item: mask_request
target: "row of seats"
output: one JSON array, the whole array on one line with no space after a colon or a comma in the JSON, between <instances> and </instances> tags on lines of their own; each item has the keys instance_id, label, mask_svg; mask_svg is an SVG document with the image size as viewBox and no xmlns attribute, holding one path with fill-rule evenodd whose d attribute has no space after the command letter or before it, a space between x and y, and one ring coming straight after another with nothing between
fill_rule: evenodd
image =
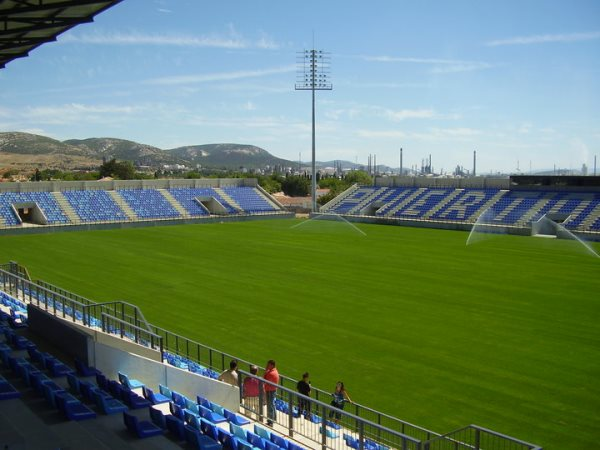
<instances>
[{"instance_id":1,"label":"row of seats","mask_svg":"<svg viewBox=\"0 0 600 450\"><path fill-rule=\"evenodd\" d=\"M124 210L125 206L131 209L140 220L182 218L182 213L157 189L122 189L116 191L123 200L122 205L105 190L79 190L63 191L62 194L81 222L118 222L130 220ZM204 198L213 198L223 205L228 214L235 214L242 212L248 214L266 213L280 211L255 187L231 187L221 188L223 192L237 204L230 204L217 188L207 187L205 188L172 188L166 190L185 211L190 217L200 217L210 215L209 211L197 201L197 197ZM72 223L52 192L28 192L26 193L0 193L0 224L7 226L19 226L21 222L10 206L21 203L36 203L46 217L49 225Z\"/></svg>"},{"instance_id":2,"label":"row of seats","mask_svg":"<svg viewBox=\"0 0 600 450\"><path fill-rule=\"evenodd\" d=\"M35 344L22 336L18 335L8 327L3 328L6 340L10 346L3 346L0 352L4 366L10 368L14 374L18 376L40 396L45 398L48 405L62 413L66 419L76 421L96 418L96 413L69 392L58 382L58 378L63 377L74 371L50 354L40 352ZM13 354L13 349L18 350L26 349L30 355L29 359Z\"/></svg>"},{"instance_id":3,"label":"row of seats","mask_svg":"<svg viewBox=\"0 0 600 450\"><path fill-rule=\"evenodd\" d=\"M226 187L222 190L229 196L245 211L249 213L260 213L276 211L276 208L261 194L257 188L247 187Z\"/></svg>"},{"instance_id":4,"label":"row of seats","mask_svg":"<svg viewBox=\"0 0 600 450\"><path fill-rule=\"evenodd\" d=\"M586 231L583 225L591 214L597 214L600 203L600 193L555 191L502 191L498 189L457 189L425 188L385 187L359 187L322 211L339 214L372 214L378 217L392 217L406 219L427 219L473 223L487 210L485 223L501 225L522 225L527 221L534 221L548 213L572 216L563 225L569 229ZM588 230L595 231L600 225L599 220L593 217Z\"/></svg>"},{"instance_id":5,"label":"row of seats","mask_svg":"<svg viewBox=\"0 0 600 450\"><path fill-rule=\"evenodd\" d=\"M200 364L195 362L190 359L180 355L176 355L166 351L163 354L163 359L169 364L175 367L195 373L209 378L216 379L219 377L219 373L209 368L205 367Z\"/></svg>"},{"instance_id":6,"label":"row of seats","mask_svg":"<svg viewBox=\"0 0 600 450\"><path fill-rule=\"evenodd\" d=\"M61 412L68 420L82 420L95 418L98 414L105 415L122 413L125 426L138 437L152 437L166 432L175 433L179 440L186 441L195 448L212 450L304 450L299 445L255 424L252 432L247 428L253 424L248 419L201 396L191 399L160 384L157 393L141 381L130 378L126 373L118 372L118 380L110 380L98 370L75 358L75 370L49 353L40 351L32 342L17 333L9 327L3 327L4 335L11 347L17 350L26 350L29 358L11 356L11 349L5 344L0 344L0 354L5 365L9 367L40 395L45 397L48 404ZM181 356L165 353L165 362L213 378L219 377L215 371L203 368L211 373L205 373L192 369L193 365L203 367ZM340 436L334 431L342 428L338 424L325 420L314 414L308 414L306 418L313 423L326 425L326 436L335 439ZM14 398L22 394L0 378L0 398ZM289 403L277 398L274 405L278 411L289 415ZM132 411L148 409L150 421L135 415ZM22 309L23 303L0 291L1 298L8 297ZM344 436L347 446L354 448L357 440ZM168 413L157 407L166 403L170 404ZM292 414L298 418L300 413L294 405ZM68 388L56 380L66 378ZM95 383L90 381L85 377L94 377ZM367 450L388 450L371 447Z\"/></svg>"},{"instance_id":7,"label":"row of seats","mask_svg":"<svg viewBox=\"0 0 600 450\"><path fill-rule=\"evenodd\" d=\"M180 217L180 214L173 206L158 190L152 189L133 189L129 190L118 190L119 193L140 219L167 219Z\"/></svg>"},{"instance_id":8,"label":"row of seats","mask_svg":"<svg viewBox=\"0 0 600 450\"><path fill-rule=\"evenodd\" d=\"M27 309L25 304L2 291L0 291L0 303L3 308L0 308L0 316L7 321L12 328L27 327Z\"/></svg>"},{"instance_id":9,"label":"row of seats","mask_svg":"<svg viewBox=\"0 0 600 450\"><path fill-rule=\"evenodd\" d=\"M109 221L125 221L127 217L125 213L108 193L107 191L101 190L81 190L77 191L66 191L62 193L82 221L86 222Z\"/></svg>"},{"instance_id":10,"label":"row of seats","mask_svg":"<svg viewBox=\"0 0 600 450\"><path fill-rule=\"evenodd\" d=\"M44 213L49 224L53 225L60 224L66 224L70 222L68 218L54 197L51 192L24 192L20 193L4 192L0 192L0 217L3 219L6 226L13 226L21 224L20 220L14 213L10 205L24 203L36 203Z\"/></svg>"}]
</instances>

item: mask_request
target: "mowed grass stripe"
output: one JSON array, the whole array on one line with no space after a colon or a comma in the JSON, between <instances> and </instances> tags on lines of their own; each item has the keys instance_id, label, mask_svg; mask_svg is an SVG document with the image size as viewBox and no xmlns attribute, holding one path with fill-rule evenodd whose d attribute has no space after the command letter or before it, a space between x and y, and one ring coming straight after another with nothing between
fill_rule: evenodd
<instances>
[{"instance_id":1,"label":"mowed grass stripe","mask_svg":"<svg viewBox=\"0 0 600 450\"><path fill-rule=\"evenodd\" d=\"M284 374L298 377L308 369L316 386L330 390L337 379L343 379L354 400L441 433L474 423L554 449L592 448L600 437L597 425L600 421L600 332L599 325L600 262L575 242L503 235L466 246L467 233L358 224L365 237L342 222L277 220L256 222L0 237L0 255L3 261L16 260L28 267L32 275L98 301L124 299L140 306L148 319L160 326L219 349L259 363L273 357Z\"/></svg>"}]
</instances>

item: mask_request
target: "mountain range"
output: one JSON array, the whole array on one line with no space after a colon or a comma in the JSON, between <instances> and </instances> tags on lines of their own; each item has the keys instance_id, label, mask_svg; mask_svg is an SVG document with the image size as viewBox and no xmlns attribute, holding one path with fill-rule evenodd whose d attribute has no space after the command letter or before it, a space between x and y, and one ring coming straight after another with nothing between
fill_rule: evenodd
<instances>
[{"instance_id":1,"label":"mountain range","mask_svg":"<svg viewBox=\"0 0 600 450\"><path fill-rule=\"evenodd\" d=\"M260 147L245 144L225 143L185 146L172 149L164 149L123 139L105 138L73 139L62 141L34 134L18 132L1 132L0 137L0 167L11 167L23 169L46 168L55 168L65 170L83 169L99 167L103 160L114 158L120 161L130 161L137 166L146 166L155 169L168 165L180 164L190 168L212 168L237 169L241 167L252 169L274 166L295 167L298 163L276 157Z\"/></svg>"}]
</instances>

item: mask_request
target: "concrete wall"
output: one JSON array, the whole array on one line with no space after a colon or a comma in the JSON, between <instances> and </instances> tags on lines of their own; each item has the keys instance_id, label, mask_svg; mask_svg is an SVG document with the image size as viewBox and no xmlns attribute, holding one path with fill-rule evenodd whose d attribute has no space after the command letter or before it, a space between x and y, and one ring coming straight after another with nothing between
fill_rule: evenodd
<instances>
[{"instance_id":1,"label":"concrete wall","mask_svg":"<svg viewBox=\"0 0 600 450\"><path fill-rule=\"evenodd\" d=\"M238 387L189 372L169 365L136 355L127 352L106 344L95 342L93 365L99 369L108 377L112 379L118 379L118 372L120 371L126 374L131 378L140 380L156 391L160 383L193 399L199 394L224 407L237 412L240 400Z\"/></svg>"},{"instance_id":2,"label":"concrete wall","mask_svg":"<svg viewBox=\"0 0 600 450\"><path fill-rule=\"evenodd\" d=\"M470 231L473 225L472 223L452 222L447 222L427 220L416 220L396 218L381 217L344 215L343 217L350 222L386 225L406 226L424 228L442 229L464 231ZM530 228L503 226L493 226L494 232L500 232L508 234L523 235L531 235ZM319 217L329 220L339 220L334 217L328 218L326 214Z\"/></svg>"},{"instance_id":3,"label":"concrete wall","mask_svg":"<svg viewBox=\"0 0 600 450\"><path fill-rule=\"evenodd\" d=\"M239 222L271 219L276 218L292 218L296 215L292 212L288 213L281 213L258 215L243 215L203 217L182 219L160 220L145 220L122 222L91 224L65 225L52 225L36 227L22 227L18 226L14 227L0 228L0 235L33 234L44 234L58 232L66 232L86 230L95 230L118 229L177 225L221 222Z\"/></svg>"},{"instance_id":4,"label":"concrete wall","mask_svg":"<svg viewBox=\"0 0 600 450\"><path fill-rule=\"evenodd\" d=\"M140 380L156 391L159 384L166 385L192 399L200 395L229 409L237 412L239 405L240 395L238 387L189 372L163 363L160 351L151 349L119 337L101 332L53 315L29 303L28 310L31 331L62 349L64 353L72 357L77 357L100 370L108 377L117 380L119 370L132 378Z\"/></svg>"},{"instance_id":5,"label":"concrete wall","mask_svg":"<svg viewBox=\"0 0 600 450\"><path fill-rule=\"evenodd\" d=\"M257 180L253 178L227 178L219 179L208 178L204 179L169 179L147 180L123 180L101 181L53 181L0 183L0 193L5 192L34 192L43 191L47 192L77 190L105 190L128 189L140 189L151 188L155 189L208 187L248 186L253 187L257 185Z\"/></svg>"},{"instance_id":6,"label":"concrete wall","mask_svg":"<svg viewBox=\"0 0 600 450\"><path fill-rule=\"evenodd\" d=\"M475 188L482 189L486 188L505 189L510 189L510 180L507 178L491 178L485 177L463 178L444 178L422 177L397 176L395 177L377 177L375 181L375 186L398 187L409 187L450 188Z\"/></svg>"}]
</instances>

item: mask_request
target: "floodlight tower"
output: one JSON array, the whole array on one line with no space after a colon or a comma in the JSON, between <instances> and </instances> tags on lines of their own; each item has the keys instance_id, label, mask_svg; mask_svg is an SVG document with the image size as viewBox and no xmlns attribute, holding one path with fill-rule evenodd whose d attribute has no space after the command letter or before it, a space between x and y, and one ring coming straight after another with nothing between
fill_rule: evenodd
<instances>
[{"instance_id":1,"label":"floodlight tower","mask_svg":"<svg viewBox=\"0 0 600 450\"><path fill-rule=\"evenodd\" d=\"M308 90L312 91L312 189L312 211L317 212L316 191L315 125L315 91L320 90L332 90L332 85L330 82L330 53L319 50L312 49L297 53L297 65L298 67L295 88L297 90Z\"/></svg>"}]
</instances>

